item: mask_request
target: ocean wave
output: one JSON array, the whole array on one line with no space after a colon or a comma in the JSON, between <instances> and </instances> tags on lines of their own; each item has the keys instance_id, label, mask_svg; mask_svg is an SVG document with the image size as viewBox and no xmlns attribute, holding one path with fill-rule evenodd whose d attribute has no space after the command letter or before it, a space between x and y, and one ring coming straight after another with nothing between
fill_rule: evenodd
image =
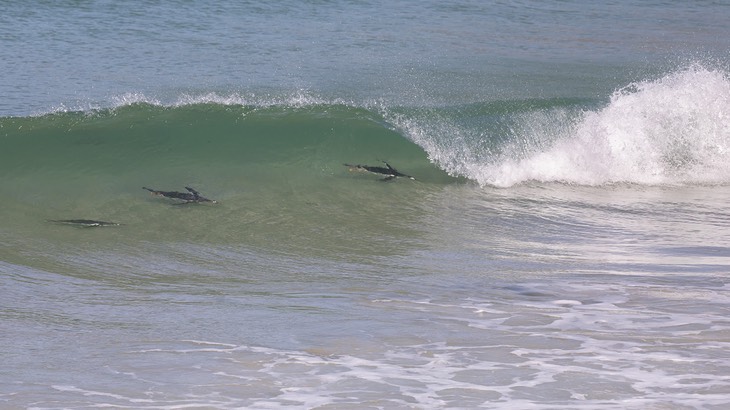
<instances>
[{"instance_id":1,"label":"ocean wave","mask_svg":"<svg viewBox=\"0 0 730 410\"><path fill-rule=\"evenodd\" d=\"M723 184L730 183L730 96L730 80L726 72L694 64L656 79L635 82L615 91L604 108L588 109L573 104L507 114L512 122L510 126L499 129L473 129L445 120L426 125L403 121L400 127L425 147L431 158L452 174L465 176L487 186L508 187L533 181L595 186L620 183L648 185ZM484 142L504 141L497 149ZM494 136L494 132L508 134Z\"/></svg>"},{"instance_id":2,"label":"ocean wave","mask_svg":"<svg viewBox=\"0 0 730 410\"><path fill-rule=\"evenodd\" d=\"M114 148L124 163L140 163L149 154L158 165L194 157L209 164L242 161L302 163L308 161L327 167L343 162L395 160L416 168L436 167L451 176L470 179L483 186L508 187L528 183L560 183L595 186L623 183L645 185L730 184L730 80L726 71L692 64L657 78L634 82L619 89L604 100L561 99L504 100L442 107L392 106L382 101L357 102L326 98L302 89L288 94L182 93L166 101L138 93L118 95L108 107L62 107L41 116L0 119L6 138L4 143L37 159L37 146L57 147L48 151L55 160L64 152L74 157L79 144L85 144L84 158L95 158L92 146Z\"/></svg>"}]
</instances>

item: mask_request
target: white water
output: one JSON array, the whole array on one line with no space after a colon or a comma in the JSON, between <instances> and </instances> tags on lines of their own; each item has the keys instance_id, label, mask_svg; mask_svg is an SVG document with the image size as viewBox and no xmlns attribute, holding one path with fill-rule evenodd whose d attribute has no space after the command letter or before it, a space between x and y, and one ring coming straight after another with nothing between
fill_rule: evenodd
<instances>
[{"instance_id":1,"label":"white water","mask_svg":"<svg viewBox=\"0 0 730 410\"><path fill-rule=\"evenodd\" d=\"M125 336L123 344L107 340L90 354L65 348L84 362L77 367L96 374L92 379L79 374L60 381L51 368L39 375L38 384L27 382L4 388L12 393L0 398L8 406L30 402L33 409L48 409L60 406L167 409L206 407L262 409L295 408L339 409L344 408L476 408L482 406L498 409L531 408L549 409L606 408L612 409L681 408L722 408L730 392L728 324L719 309L706 310L707 306L728 306L728 285L688 283L681 289L649 280L632 279L622 280L611 276L498 286L483 294L453 290L433 296L421 293L423 286L411 281L412 291L363 293L348 291L354 309L402 323L399 333L361 325L360 333L323 334L318 344L302 349L282 349L227 343L209 339L190 340L163 333L158 338ZM189 309L184 309L187 318L201 318ZM237 298L232 291L225 298ZM242 319L240 332L246 333Z\"/></svg>"},{"instance_id":2,"label":"white water","mask_svg":"<svg viewBox=\"0 0 730 410\"><path fill-rule=\"evenodd\" d=\"M429 126L397 118L404 132L426 149L432 159L452 174L465 176L483 185L507 187L531 181L564 183L595 186L604 184L627 183L647 185L722 184L730 183L730 80L725 72L696 64L655 80L636 82L614 92L606 106L599 110L573 114L562 108L536 111L519 115L506 144L497 156L482 148L483 140L503 137L466 129L445 120Z\"/></svg>"}]
</instances>

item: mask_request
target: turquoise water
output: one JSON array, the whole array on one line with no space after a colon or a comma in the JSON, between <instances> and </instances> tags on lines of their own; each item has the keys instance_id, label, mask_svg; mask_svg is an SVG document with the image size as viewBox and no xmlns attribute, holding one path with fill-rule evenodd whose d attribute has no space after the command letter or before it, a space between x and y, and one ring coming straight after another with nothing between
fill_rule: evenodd
<instances>
[{"instance_id":1,"label":"turquoise water","mask_svg":"<svg viewBox=\"0 0 730 410\"><path fill-rule=\"evenodd\" d=\"M727 25L730 7L720 2L510 2L246 2L227 4L197 0L169 2L96 2L4 3L0 19L0 274L0 408L370 408L711 409L727 407L730 390L728 306L730 142L730 90ZM184 192L190 186L217 203L186 204L152 195L141 187ZM383 175L359 172L344 164L384 166L384 162L413 177L382 181ZM53 222L80 219L114 222L115 226L85 227Z\"/></svg>"}]
</instances>

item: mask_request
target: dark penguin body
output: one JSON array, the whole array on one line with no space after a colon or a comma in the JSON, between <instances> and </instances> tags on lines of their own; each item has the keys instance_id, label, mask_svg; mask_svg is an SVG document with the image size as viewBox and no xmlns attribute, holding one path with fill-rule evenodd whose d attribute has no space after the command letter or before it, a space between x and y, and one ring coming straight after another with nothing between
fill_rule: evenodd
<instances>
[{"instance_id":1,"label":"dark penguin body","mask_svg":"<svg viewBox=\"0 0 730 410\"><path fill-rule=\"evenodd\" d=\"M380 180L384 182L392 180L398 177L403 177L415 180L415 178L409 175L404 174L397 170L389 164L387 162L383 161L386 166L385 167L379 166L374 166L355 164L343 164L348 167L349 167L351 171L363 171L383 175L386 177Z\"/></svg>"},{"instance_id":2,"label":"dark penguin body","mask_svg":"<svg viewBox=\"0 0 730 410\"><path fill-rule=\"evenodd\" d=\"M85 219L68 219L66 220L48 220L48 222L78 226L83 227L95 227L114 226L118 226L122 224L113 222Z\"/></svg>"},{"instance_id":3,"label":"dark penguin body","mask_svg":"<svg viewBox=\"0 0 730 410\"><path fill-rule=\"evenodd\" d=\"M161 196L167 198L180 200L184 203L199 203L206 202L217 203L217 201L206 198L200 195L200 193L192 188L188 187L185 187L188 192L166 191L160 191L144 187L143 186L143 189L147 190L154 195Z\"/></svg>"}]
</instances>

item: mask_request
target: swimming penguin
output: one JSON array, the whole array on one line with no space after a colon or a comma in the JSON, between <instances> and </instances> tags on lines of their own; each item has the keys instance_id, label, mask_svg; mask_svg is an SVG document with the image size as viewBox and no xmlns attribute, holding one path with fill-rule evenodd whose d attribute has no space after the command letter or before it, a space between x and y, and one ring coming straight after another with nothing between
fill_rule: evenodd
<instances>
[{"instance_id":1,"label":"swimming penguin","mask_svg":"<svg viewBox=\"0 0 730 410\"><path fill-rule=\"evenodd\" d=\"M178 199L184 201L183 203L197 203L206 202L217 203L217 201L206 198L201 196L199 192L189 187L185 187L188 192L165 191L161 191L155 190L145 187L142 188L149 191L154 195L165 197L165 198Z\"/></svg>"},{"instance_id":2,"label":"swimming penguin","mask_svg":"<svg viewBox=\"0 0 730 410\"><path fill-rule=\"evenodd\" d=\"M48 222L71 225L82 227L93 227L116 226L120 226L121 224L113 222L102 221L85 219L70 219L66 220L48 220Z\"/></svg>"},{"instance_id":3,"label":"swimming penguin","mask_svg":"<svg viewBox=\"0 0 730 410\"><path fill-rule=\"evenodd\" d=\"M346 164L342 164L348 167L350 171L360 171L369 172L377 174L385 175L385 177L379 181L385 182L390 181L398 177L405 177L415 181L415 178L409 175L404 174L400 172L394 168L389 164L383 160L383 162L387 167L375 166Z\"/></svg>"}]
</instances>

